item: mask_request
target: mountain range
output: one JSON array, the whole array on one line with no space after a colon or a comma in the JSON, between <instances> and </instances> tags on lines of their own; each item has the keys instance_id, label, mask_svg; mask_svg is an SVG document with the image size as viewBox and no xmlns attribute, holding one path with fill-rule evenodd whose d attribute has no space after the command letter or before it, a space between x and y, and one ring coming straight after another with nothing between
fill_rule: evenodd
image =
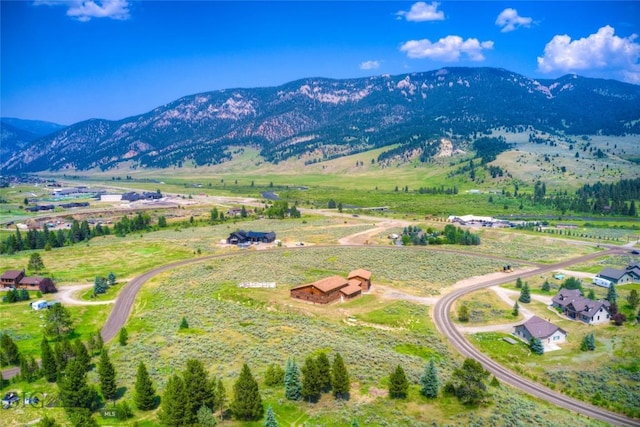
<instances>
[{"instance_id":1,"label":"mountain range","mask_svg":"<svg viewBox=\"0 0 640 427\"><path fill-rule=\"evenodd\" d=\"M606 134L611 135L640 134L640 86L610 80L594 79L570 75L551 80L535 80L504 69L486 68L444 68L439 70L393 76L387 75L354 79L306 78L275 87L246 89L226 89L187 96L143 114L116 121L93 119L71 125L42 136L3 120L0 168L6 173L52 170L105 170L119 166L157 168L179 166L191 162L197 166L217 164L231 159L234 151L247 146L258 148L265 161L276 163L293 157L315 162L388 146L390 154L432 155L431 143L443 136L470 142L492 129L503 127L515 131L534 129L574 135Z\"/></svg>"}]
</instances>

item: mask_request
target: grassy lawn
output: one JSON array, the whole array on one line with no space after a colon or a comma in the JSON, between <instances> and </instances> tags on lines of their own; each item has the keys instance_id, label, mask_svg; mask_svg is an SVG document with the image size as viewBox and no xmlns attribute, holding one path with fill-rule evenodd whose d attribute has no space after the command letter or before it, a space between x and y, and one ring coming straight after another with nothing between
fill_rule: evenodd
<instances>
[{"instance_id":1,"label":"grassy lawn","mask_svg":"<svg viewBox=\"0 0 640 427\"><path fill-rule=\"evenodd\" d=\"M456 301L456 311L462 305L466 305L469 311L469 321L466 325L474 326L489 325L514 322L523 319L522 313L514 317L512 313L513 308L497 296L496 293L489 289L485 289L468 294Z\"/></svg>"}]
</instances>

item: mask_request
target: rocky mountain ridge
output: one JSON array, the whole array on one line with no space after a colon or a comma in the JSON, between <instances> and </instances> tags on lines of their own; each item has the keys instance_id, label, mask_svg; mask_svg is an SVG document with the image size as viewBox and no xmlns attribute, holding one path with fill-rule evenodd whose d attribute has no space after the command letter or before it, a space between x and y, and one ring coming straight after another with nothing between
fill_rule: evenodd
<instances>
[{"instance_id":1,"label":"rocky mountain ridge","mask_svg":"<svg viewBox=\"0 0 640 427\"><path fill-rule=\"evenodd\" d=\"M366 78L340 80L308 78L269 88L219 90L187 96L143 114L116 121L94 119L78 123L32 142L3 158L0 167L6 172L23 172L27 171L109 169L125 162L130 166L160 168L178 166L190 161L197 165L212 165L229 160L234 149L244 146L257 147L266 161L276 163L293 157L315 162L391 145L407 152L418 152L444 136L471 141L490 129L500 127L525 130L529 128L571 134L640 134L640 87L611 80L591 79L570 75L553 80L535 80L503 69L485 68L445 68L438 70L394 76L384 75Z\"/></svg>"}]
</instances>

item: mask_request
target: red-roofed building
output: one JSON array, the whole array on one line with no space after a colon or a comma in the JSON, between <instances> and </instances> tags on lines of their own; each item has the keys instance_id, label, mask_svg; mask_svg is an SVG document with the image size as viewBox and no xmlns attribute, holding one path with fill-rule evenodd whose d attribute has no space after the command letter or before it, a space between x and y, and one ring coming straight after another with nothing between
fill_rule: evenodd
<instances>
[{"instance_id":1,"label":"red-roofed building","mask_svg":"<svg viewBox=\"0 0 640 427\"><path fill-rule=\"evenodd\" d=\"M371 272L363 269L357 269L350 272L348 276L348 280L357 280L362 291L363 292L367 292L371 287Z\"/></svg>"}]
</instances>

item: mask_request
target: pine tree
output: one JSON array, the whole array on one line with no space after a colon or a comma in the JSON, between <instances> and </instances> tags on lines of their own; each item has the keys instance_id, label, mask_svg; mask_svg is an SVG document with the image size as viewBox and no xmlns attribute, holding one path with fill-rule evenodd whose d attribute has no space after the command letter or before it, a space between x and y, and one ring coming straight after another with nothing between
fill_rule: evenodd
<instances>
[{"instance_id":1,"label":"pine tree","mask_svg":"<svg viewBox=\"0 0 640 427\"><path fill-rule=\"evenodd\" d=\"M41 344L41 365L44 377L49 382L55 382L58 374L56 362L54 354L50 346L48 341L44 335Z\"/></svg>"},{"instance_id":2,"label":"pine tree","mask_svg":"<svg viewBox=\"0 0 640 427\"><path fill-rule=\"evenodd\" d=\"M633 311L634 310L640 305L640 296L637 290L633 289L632 289L626 299L627 299L627 302Z\"/></svg>"},{"instance_id":3,"label":"pine tree","mask_svg":"<svg viewBox=\"0 0 640 427\"><path fill-rule=\"evenodd\" d=\"M144 363L140 361L137 371L136 381L134 386L135 392L135 403L138 409L143 410L150 410L154 408L156 399L155 394L155 389L149 375Z\"/></svg>"},{"instance_id":4,"label":"pine tree","mask_svg":"<svg viewBox=\"0 0 640 427\"><path fill-rule=\"evenodd\" d=\"M240 375L234 386L234 399L231 405L231 409L235 417L240 420L255 420L261 417L263 411L262 402L257 383L254 378L246 362L242 368Z\"/></svg>"},{"instance_id":5,"label":"pine tree","mask_svg":"<svg viewBox=\"0 0 640 427\"><path fill-rule=\"evenodd\" d=\"M116 281L116 277L114 273L112 272L110 272L107 278L107 282L109 286L111 286L115 285Z\"/></svg>"},{"instance_id":6,"label":"pine tree","mask_svg":"<svg viewBox=\"0 0 640 427\"><path fill-rule=\"evenodd\" d=\"M98 331L95 336L94 347L95 352L99 354L102 350L104 346L104 343L103 338L100 331Z\"/></svg>"},{"instance_id":7,"label":"pine tree","mask_svg":"<svg viewBox=\"0 0 640 427\"><path fill-rule=\"evenodd\" d=\"M515 317L517 317L519 314L519 305L517 299L513 307L512 315Z\"/></svg>"},{"instance_id":8,"label":"pine tree","mask_svg":"<svg viewBox=\"0 0 640 427\"><path fill-rule=\"evenodd\" d=\"M285 372L280 365L274 364L270 364L265 373L265 379L264 381L265 385L270 387L284 385L284 380Z\"/></svg>"},{"instance_id":9,"label":"pine tree","mask_svg":"<svg viewBox=\"0 0 640 427\"><path fill-rule=\"evenodd\" d=\"M612 304L616 304L617 302L617 294L614 283L611 283L608 289L607 294L605 299L611 303Z\"/></svg>"},{"instance_id":10,"label":"pine tree","mask_svg":"<svg viewBox=\"0 0 640 427\"><path fill-rule=\"evenodd\" d=\"M518 289L521 289L523 285L523 282L521 278L519 276L516 281L515 287Z\"/></svg>"},{"instance_id":11,"label":"pine tree","mask_svg":"<svg viewBox=\"0 0 640 427\"><path fill-rule=\"evenodd\" d=\"M549 292L550 290L550 284L548 280L545 280L545 281L542 286L542 290L546 292Z\"/></svg>"},{"instance_id":12,"label":"pine tree","mask_svg":"<svg viewBox=\"0 0 640 427\"><path fill-rule=\"evenodd\" d=\"M41 418L39 422L36 425L36 427L60 427L60 423L59 425L54 418L51 418L45 415L45 416Z\"/></svg>"},{"instance_id":13,"label":"pine tree","mask_svg":"<svg viewBox=\"0 0 640 427\"><path fill-rule=\"evenodd\" d=\"M590 351L594 351L596 347L595 338L594 334L592 331L587 337L587 349Z\"/></svg>"},{"instance_id":14,"label":"pine tree","mask_svg":"<svg viewBox=\"0 0 640 427\"><path fill-rule=\"evenodd\" d=\"M3 333L0 337L0 353L4 354L4 359L8 365L17 365L20 360L20 353L18 347L15 343L7 333Z\"/></svg>"},{"instance_id":15,"label":"pine tree","mask_svg":"<svg viewBox=\"0 0 640 427\"><path fill-rule=\"evenodd\" d=\"M284 386L285 384L285 396L288 400L292 400L296 401L301 399L301 389L300 372L298 367L295 361L292 358L288 359L285 371Z\"/></svg>"},{"instance_id":16,"label":"pine tree","mask_svg":"<svg viewBox=\"0 0 640 427\"><path fill-rule=\"evenodd\" d=\"M183 380L185 385L188 389L187 400L187 404L185 408L185 424L193 424L197 422L197 412L203 406L213 410L214 404L214 390L212 390L208 375L201 361L197 359L189 359L187 363L185 371L183 374Z\"/></svg>"},{"instance_id":17,"label":"pine tree","mask_svg":"<svg viewBox=\"0 0 640 427\"><path fill-rule=\"evenodd\" d=\"M59 397L62 403L65 408L90 409L95 401L95 392L91 386L87 383L87 373L82 363L74 359L68 362L63 377L58 381L59 393Z\"/></svg>"},{"instance_id":18,"label":"pine tree","mask_svg":"<svg viewBox=\"0 0 640 427\"><path fill-rule=\"evenodd\" d=\"M54 356L56 361L57 369L59 374L65 370L68 363L71 359L75 357L74 351L68 338L63 338L62 340L55 343L54 350Z\"/></svg>"},{"instance_id":19,"label":"pine tree","mask_svg":"<svg viewBox=\"0 0 640 427\"><path fill-rule=\"evenodd\" d=\"M316 363L318 372L319 380L319 384L321 392L328 392L331 388L331 365L329 360L327 356L324 352L320 352L316 359Z\"/></svg>"},{"instance_id":20,"label":"pine tree","mask_svg":"<svg viewBox=\"0 0 640 427\"><path fill-rule=\"evenodd\" d=\"M111 399L115 399L117 394L116 374L115 369L109 357L107 349L103 349L100 356L98 370L100 385L100 390L105 400Z\"/></svg>"},{"instance_id":21,"label":"pine tree","mask_svg":"<svg viewBox=\"0 0 640 427\"><path fill-rule=\"evenodd\" d=\"M360 427L359 423L358 423L357 419L354 418L351 424L351 427Z\"/></svg>"},{"instance_id":22,"label":"pine tree","mask_svg":"<svg viewBox=\"0 0 640 427\"><path fill-rule=\"evenodd\" d=\"M183 317L179 326L179 329L188 329L189 327L189 325L187 321L186 317L183 316Z\"/></svg>"},{"instance_id":23,"label":"pine tree","mask_svg":"<svg viewBox=\"0 0 640 427\"><path fill-rule=\"evenodd\" d=\"M185 425L184 421L185 417L185 412L187 401L187 390L181 377L175 374L167 381L161 401L161 408L158 415L162 424L171 427Z\"/></svg>"},{"instance_id":24,"label":"pine tree","mask_svg":"<svg viewBox=\"0 0 640 427\"><path fill-rule=\"evenodd\" d=\"M127 344L128 337L128 333L125 327L123 327L120 329L119 336L119 344L122 346L126 346Z\"/></svg>"},{"instance_id":25,"label":"pine tree","mask_svg":"<svg viewBox=\"0 0 640 427\"><path fill-rule=\"evenodd\" d=\"M394 398L405 398L407 394L409 384L405 373L402 367L398 365L395 370L390 376L389 381L389 397Z\"/></svg>"},{"instance_id":26,"label":"pine tree","mask_svg":"<svg viewBox=\"0 0 640 427\"><path fill-rule=\"evenodd\" d=\"M39 253L31 253L28 263L27 269L30 271L36 272L36 273L44 270L45 268L44 264L41 257Z\"/></svg>"},{"instance_id":27,"label":"pine tree","mask_svg":"<svg viewBox=\"0 0 640 427\"><path fill-rule=\"evenodd\" d=\"M227 400L227 395L225 386L221 379L218 379L215 395L218 408L220 412L220 418L223 419L226 408Z\"/></svg>"},{"instance_id":28,"label":"pine tree","mask_svg":"<svg viewBox=\"0 0 640 427\"><path fill-rule=\"evenodd\" d=\"M425 371L420 380L421 388L421 394L426 397L431 398L436 398L438 393L439 383L437 373L437 369L432 358L429 363L425 368Z\"/></svg>"},{"instance_id":29,"label":"pine tree","mask_svg":"<svg viewBox=\"0 0 640 427\"><path fill-rule=\"evenodd\" d=\"M205 406L199 408L197 415L197 425L204 427L216 427L217 423L216 419L211 409Z\"/></svg>"},{"instance_id":30,"label":"pine tree","mask_svg":"<svg viewBox=\"0 0 640 427\"><path fill-rule=\"evenodd\" d=\"M336 353L333 363L332 368L332 374L331 378L332 384L332 389L335 397L339 399L348 398L350 390L350 382L348 373L344 362L340 353Z\"/></svg>"},{"instance_id":31,"label":"pine tree","mask_svg":"<svg viewBox=\"0 0 640 427\"><path fill-rule=\"evenodd\" d=\"M596 298L596 297L594 289L590 289L588 293L587 298L591 300L595 300Z\"/></svg>"},{"instance_id":32,"label":"pine tree","mask_svg":"<svg viewBox=\"0 0 640 427\"><path fill-rule=\"evenodd\" d=\"M470 317L469 316L469 310L467 306L463 304L462 304L459 309L458 314L458 320L461 322L468 322Z\"/></svg>"},{"instance_id":33,"label":"pine tree","mask_svg":"<svg viewBox=\"0 0 640 427\"><path fill-rule=\"evenodd\" d=\"M76 359L82 364L86 371L89 371L91 363L91 358L85 345L80 339L75 339L73 345L73 349Z\"/></svg>"},{"instance_id":34,"label":"pine tree","mask_svg":"<svg viewBox=\"0 0 640 427\"><path fill-rule=\"evenodd\" d=\"M321 384L318 367L316 361L313 357L309 356L305 361L305 363L301 369L303 375L302 382L302 397L310 402L319 399L321 392Z\"/></svg>"},{"instance_id":35,"label":"pine tree","mask_svg":"<svg viewBox=\"0 0 640 427\"><path fill-rule=\"evenodd\" d=\"M544 348L540 340L540 339L533 337L530 341L529 346L531 351L535 354L537 354L542 355L544 352Z\"/></svg>"},{"instance_id":36,"label":"pine tree","mask_svg":"<svg viewBox=\"0 0 640 427\"><path fill-rule=\"evenodd\" d=\"M266 416L264 424L263 423L264 427L278 427L278 423L275 417L275 415L271 406L272 405L269 405Z\"/></svg>"},{"instance_id":37,"label":"pine tree","mask_svg":"<svg viewBox=\"0 0 640 427\"><path fill-rule=\"evenodd\" d=\"M531 299L530 291L528 283L524 283L522 287L520 296L518 300L519 301L523 303L530 303Z\"/></svg>"},{"instance_id":38,"label":"pine tree","mask_svg":"<svg viewBox=\"0 0 640 427\"><path fill-rule=\"evenodd\" d=\"M48 309L45 318L45 332L50 336L54 337L59 340L64 336L71 333L73 330L71 316L68 310L61 304L56 304Z\"/></svg>"}]
</instances>

